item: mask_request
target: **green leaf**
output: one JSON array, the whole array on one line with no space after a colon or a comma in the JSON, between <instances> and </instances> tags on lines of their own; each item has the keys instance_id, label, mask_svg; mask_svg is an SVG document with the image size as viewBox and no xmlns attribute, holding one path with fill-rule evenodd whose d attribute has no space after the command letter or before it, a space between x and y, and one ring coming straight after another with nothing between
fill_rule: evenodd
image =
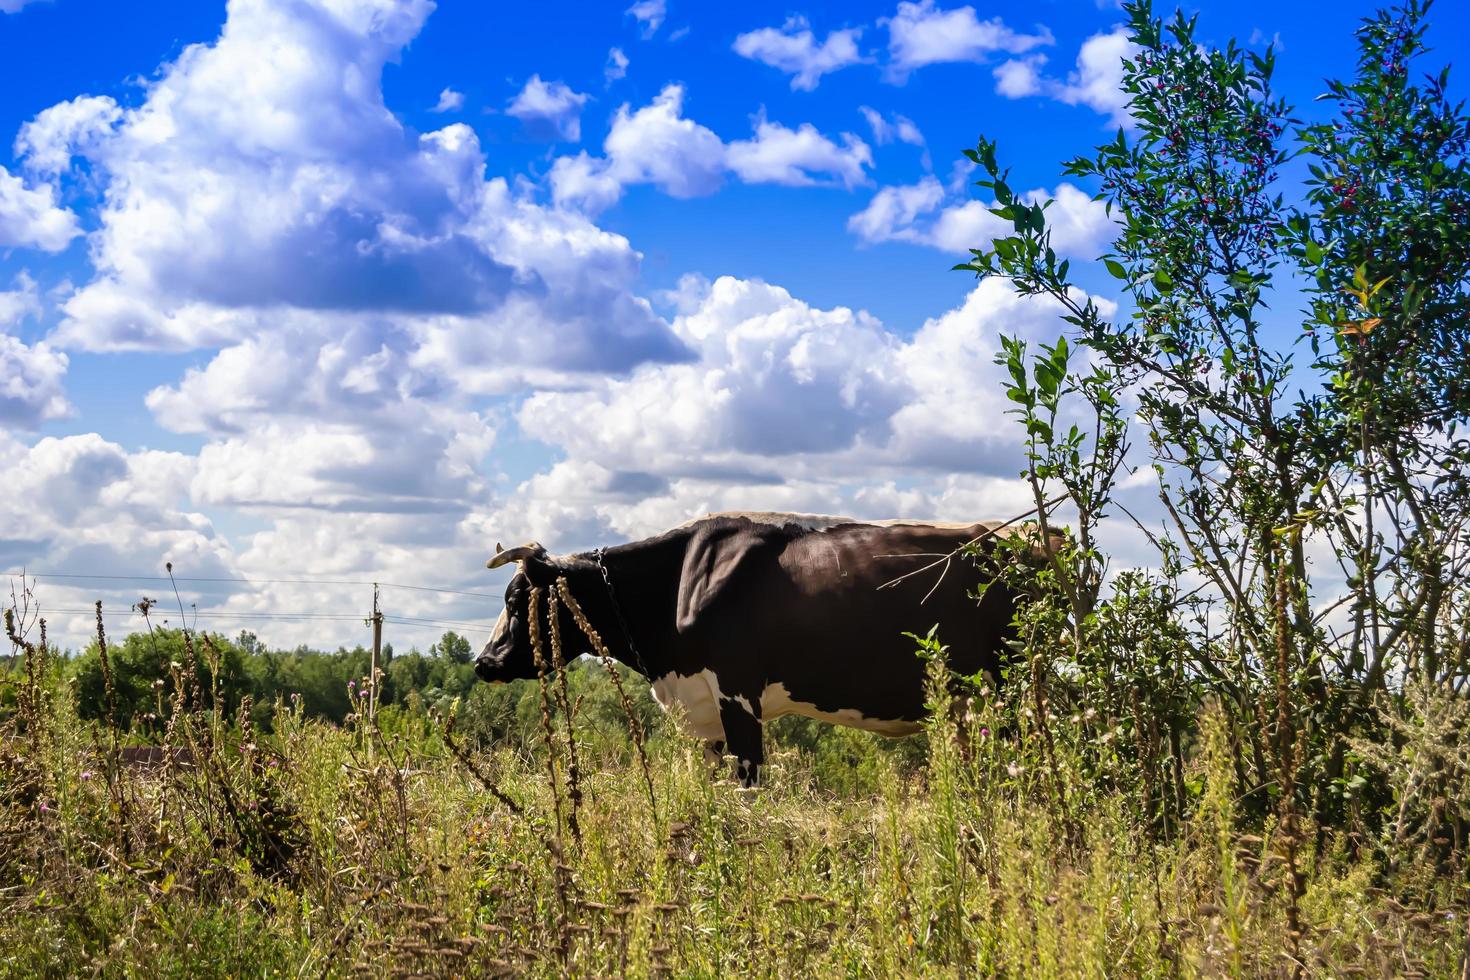
<instances>
[{"instance_id":1,"label":"green leaf","mask_svg":"<svg viewBox=\"0 0 1470 980\"><path fill-rule=\"evenodd\" d=\"M1126 269L1121 263L1113 259L1105 258L1103 261L1109 273L1115 278L1120 280L1127 281L1129 277Z\"/></svg>"}]
</instances>

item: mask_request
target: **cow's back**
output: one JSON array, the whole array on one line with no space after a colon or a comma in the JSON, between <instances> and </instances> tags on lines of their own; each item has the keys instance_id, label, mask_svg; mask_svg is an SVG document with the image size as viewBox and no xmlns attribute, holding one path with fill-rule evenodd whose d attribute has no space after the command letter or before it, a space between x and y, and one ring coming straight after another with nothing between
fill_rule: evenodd
<instances>
[{"instance_id":1,"label":"cow's back","mask_svg":"<svg viewBox=\"0 0 1470 980\"><path fill-rule=\"evenodd\" d=\"M894 734L911 731L923 712L923 666L909 633L923 635L936 626L954 669L966 673L998 669L1013 609L1008 593L994 588L978 603L973 593L994 572L952 552L995 528L993 524L941 524L918 521L863 522L850 519L772 514L715 515L707 520L750 522L744 532L763 543L726 586L728 595L691 634L719 675L760 696L765 717L794 712Z\"/></svg>"}]
</instances>

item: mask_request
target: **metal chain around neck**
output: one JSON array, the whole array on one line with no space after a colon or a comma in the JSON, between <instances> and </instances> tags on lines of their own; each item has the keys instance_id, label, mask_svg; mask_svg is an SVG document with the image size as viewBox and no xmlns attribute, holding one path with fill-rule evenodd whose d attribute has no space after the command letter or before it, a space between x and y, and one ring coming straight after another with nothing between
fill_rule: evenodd
<instances>
[{"instance_id":1,"label":"metal chain around neck","mask_svg":"<svg viewBox=\"0 0 1470 980\"><path fill-rule=\"evenodd\" d=\"M651 682L654 678L638 650L616 594L605 560L606 548L599 548L594 553L595 562L601 573L613 610L621 628L625 641L635 662L633 665Z\"/></svg>"}]
</instances>

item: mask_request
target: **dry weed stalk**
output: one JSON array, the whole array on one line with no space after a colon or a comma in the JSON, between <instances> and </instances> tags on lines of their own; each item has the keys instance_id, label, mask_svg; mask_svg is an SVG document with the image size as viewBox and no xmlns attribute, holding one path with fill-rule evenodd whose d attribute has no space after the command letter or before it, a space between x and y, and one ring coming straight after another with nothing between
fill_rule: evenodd
<instances>
[{"instance_id":1,"label":"dry weed stalk","mask_svg":"<svg viewBox=\"0 0 1470 980\"><path fill-rule=\"evenodd\" d=\"M514 815L521 815L523 810L520 804L506 794L490 776L486 774L461 743L454 738L454 731L457 721L460 701L457 697L452 703L447 717L443 721L440 729L445 744L455 759L471 773L483 788L509 809Z\"/></svg>"},{"instance_id":2,"label":"dry weed stalk","mask_svg":"<svg viewBox=\"0 0 1470 980\"><path fill-rule=\"evenodd\" d=\"M657 806L651 772L645 748L643 731L622 682L621 677L600 635L591 625L581 608L573 596L564 575L558 579L555 587L579 628L586 636L602 664L608 671L623 710L639 759L647 791L651 817L657 818Z\"/></svg>"},{"instance_id":3,"label":"dry weed stalk","mask_svg":"<svg viewBox=\"0 0 1470 980\"><path fill-rule=\"evenodd\" d=\"M570 805L568 817L568 824L577 847L581 849L582 839L578 816L582 797L574 722L574 707L569 697L567 674L561 639L557 590L552 590L547 597L548 613L552 653L552 669L557 672L558 686L555 696L565 720L568 761L568 797Z\"/></svg>"}]
</instances>

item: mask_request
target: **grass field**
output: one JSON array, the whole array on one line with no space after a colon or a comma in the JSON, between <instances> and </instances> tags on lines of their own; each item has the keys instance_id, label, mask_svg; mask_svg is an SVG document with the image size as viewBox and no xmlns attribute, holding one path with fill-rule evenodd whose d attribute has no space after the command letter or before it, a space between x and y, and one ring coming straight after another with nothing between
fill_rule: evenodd
<instances>
[{"instance_id":1,"label":"grass field","mask_svg":"<svg viewBox=\"0 0 1470 980\"><path fill-rule=\"evenodd\" d=\"M407 707L369 717L360 691L344 727L313 720L284 700L268 733L252 726L248 701L233 718L215 717L184 664L169 681L163 756L150 767L128 762L124 734L77 718L60 669L35 652L6 675L15 698L0 756L0 973L9 976L830 976L1148 977L1153 976L1463 976L1466 970L1464 876L1422 862L1395 868L1351 833L1328 833L1293 857L1301 880L1298 938L1290 937L1288 870L1271 818L1254 822L1239 812L1222 724L1206 711L1185 780L1195 799L1187 822L1162 832L1141 816L1134 789L1080 778L1083 749L1098 738L1093 719L1004 716L1004 702L970 704L963 719L938 685L939 710L925 734L899 742L793 719L774 724L764 787L741 793L724 773L712 779L698 746L662 720L646 735L647 776L600 666L570 670L578 777L569 786L567 729L553 692L518 747L476 748L454 737L450 720Z\"/></svg>"}]
</instances>

